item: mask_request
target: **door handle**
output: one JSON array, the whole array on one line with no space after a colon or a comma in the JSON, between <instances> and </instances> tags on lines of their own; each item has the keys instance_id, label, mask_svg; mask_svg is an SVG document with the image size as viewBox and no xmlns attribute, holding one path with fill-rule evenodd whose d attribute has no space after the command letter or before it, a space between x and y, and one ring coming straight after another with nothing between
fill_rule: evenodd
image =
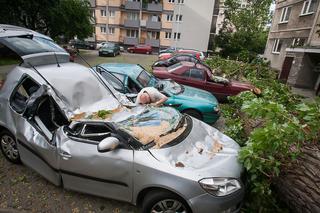
<instances>
[{"instance_id":1,"label":"door handle","mask_svg":"<svg viewBox=\"0 0 320 213\"><path fill-rule=\"evenodd\" d=\"M72 157L69 153L65 152L60 152L59 155L65 160L66 160Z\"/></svg>"}]
</instances>

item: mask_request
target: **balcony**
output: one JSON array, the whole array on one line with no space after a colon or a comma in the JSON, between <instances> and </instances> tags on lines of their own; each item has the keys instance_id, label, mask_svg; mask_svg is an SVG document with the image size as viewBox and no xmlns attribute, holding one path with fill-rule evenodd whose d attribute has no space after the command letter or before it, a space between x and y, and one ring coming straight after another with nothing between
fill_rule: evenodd
<instances>
[{"instance_id":1,"label":"balcony","mask_svg":"<svg viewBox=\"0 0 320 213\"><path fill-rule=\"evenodd\" d=\"M93 7L97 6L96 5L96 1L94 0L90 0L89 3L90 1L90 6Z\"/></svg>"},{"instance_id":2,"label":"balcony","mask_svg":"<svg viewBox=\"0 0 320 213\"><path fill-rule=\"evenodd\" d=\"M160 47L160 40L156 39L146 39L146 40L145 44L148 45L152 46L153 47Z\"/></svg>"},{"instance_id":3,"label":"balcony","mask_svg":"<svg viewBox=\"0 0 320 213\"><path fill-rule=\"evenodd\" d=\"M157 12L162 12L163 10L163 5L160 3L148 3L144 5L143 8L148 11Z\"/></svg>"},{"instance_id":4,"label":"balcony","mask_svg":"<svg viewBox=\"0 0 320 213\"><path fill-rule=\"evenodd\" d=\"M147 29L151 29L160 30L162 26L161 22L157 22L149 20L146 22L146 27Z\"/></svg>"},{"instance_id":5,"label":"balcony","mask_svg":"<svg viewBox=\"0 0 320 213\"><path fill-rule=\"evenodd\" d=\"M139 28L140 26L140 21L138 20L132 20L128 19L124 21L124 27L135 28Z\"/></svg>"},{"instance_id":6,"label":"balcony","mask_svg":"<svg viewBox=\"0 0 320 213\"><path fill-rule=\"evenodd\" d=\"M135 38L125 37L124 40L124 44L127 45L137 45L139 40L137 39L139 38Z\"/></svg>"},{"instance_id":7,"label":"balcony","mask_svg":"<svg viewBox=\"0 0 320 213\"><path fill-rule=\"evenodd\" d=\"M141 3L140 2L130 1L126 1L124 5L124 8L128 10L140 10L141 6Z\"/></svg>"}]
</instances>

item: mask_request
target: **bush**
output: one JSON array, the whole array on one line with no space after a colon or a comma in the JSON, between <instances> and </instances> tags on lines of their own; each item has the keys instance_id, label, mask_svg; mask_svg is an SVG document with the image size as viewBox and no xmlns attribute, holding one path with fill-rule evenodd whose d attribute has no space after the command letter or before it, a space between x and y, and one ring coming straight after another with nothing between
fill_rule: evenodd
<instances>
[{"instance_id":1,"label":"bush","mask_svg":"<svg viewBox=\"0 0 320 213\"><path fill-rule=\"evenodd\" d=\"M301 99L291 93L289 87L276 81L276 73L268 67L268 65L258 60L249 64L236 61L227 60L216 57L207 60L207 64L214 70L218 70L230 78L250 81L262 90L262 97L257 97L250 92L244 92L235 97L231 97L229 103L222 106L224 116L226 120L226 126L225 133L237 141L242 147L239 156L240 163L243 163L248 175L248 188L247 199L243 210L249 212L283 212L284 210L278 201L277 196L273 189L275 179L281 176L281 172L299 156L301 147L306 143L314 142L318 143L320 139L320 98L313 103L303 103Z\"/></svg>"}]
</instances>

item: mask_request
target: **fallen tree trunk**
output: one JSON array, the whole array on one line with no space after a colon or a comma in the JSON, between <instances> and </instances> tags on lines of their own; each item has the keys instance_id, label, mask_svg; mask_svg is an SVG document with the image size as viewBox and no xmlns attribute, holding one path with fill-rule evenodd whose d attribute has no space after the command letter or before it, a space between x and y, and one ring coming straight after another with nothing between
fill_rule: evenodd
<instances>
[{"instance_id":1,"label":"fallen tree trunk","mask_svg":"<svg viewBox=\"0 0 320 213\"><path fill-rule=\"evenodd\" d=\"M280 198L284 201L293 212L302 213L320 213L320 142L313 144L305 144L301 151L302 151L298 158L289 165L289 167L285 168L275 182L275 186Z\"/></svg>"}]
</instances>

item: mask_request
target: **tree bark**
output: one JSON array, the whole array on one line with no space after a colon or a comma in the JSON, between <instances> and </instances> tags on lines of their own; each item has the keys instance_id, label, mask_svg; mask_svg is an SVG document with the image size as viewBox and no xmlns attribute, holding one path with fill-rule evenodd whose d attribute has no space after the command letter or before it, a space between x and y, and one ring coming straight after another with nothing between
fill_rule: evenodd
<instances>
[{"instance_id":1,"label":"tree bark","mask_svg":"<svg viewBox=\"0 0 320 213\"><path fill-rule=\"evenodd\" d=\"M290 164L288 168L284 169L279 178L275 182L275 186L279 194L279 196L288 206L292 212L303 213L320 213L320 142L313 144L305 144L302 148L301 153L297 159Z\"/></svg>"}]
</instances>

